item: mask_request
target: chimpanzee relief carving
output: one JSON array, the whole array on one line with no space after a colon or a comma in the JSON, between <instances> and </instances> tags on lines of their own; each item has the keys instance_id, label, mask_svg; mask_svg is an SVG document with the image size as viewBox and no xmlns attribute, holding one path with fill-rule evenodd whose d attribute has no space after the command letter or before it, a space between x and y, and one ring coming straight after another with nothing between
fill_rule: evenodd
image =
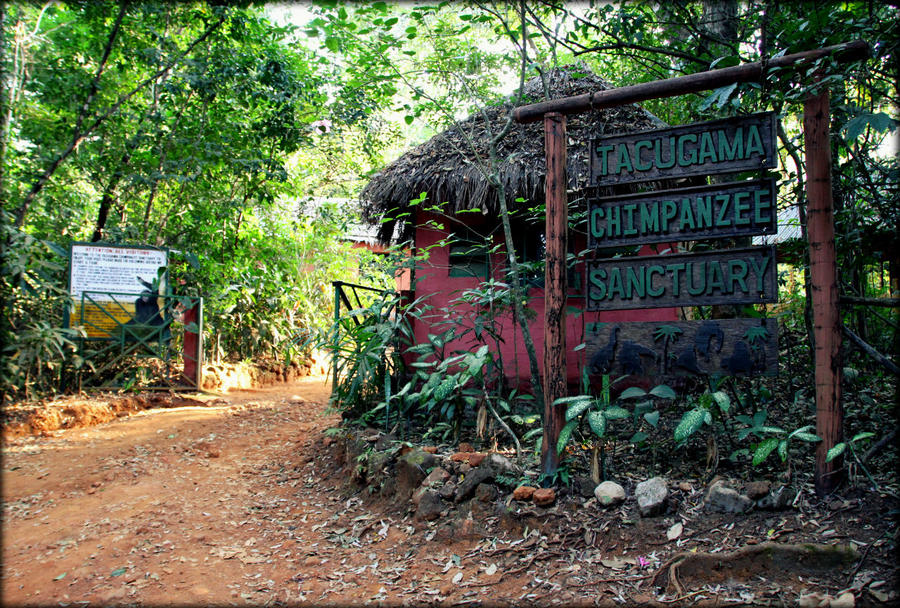
<instances>
[{"instance_id":1,"label":"chimpanzee relief carving","mask_svg":"<svg viewBox=\"0 0 900 608\"><path fill-rule=\"evenodd\" d=\"M717 320L669 322L663 323L591 324L588 329L586 354L590 373L620 375L684 375L727 374L743 376L772 375L777 374L777 322L773 319L723 319Z\"/></svg>"}]
</instances>

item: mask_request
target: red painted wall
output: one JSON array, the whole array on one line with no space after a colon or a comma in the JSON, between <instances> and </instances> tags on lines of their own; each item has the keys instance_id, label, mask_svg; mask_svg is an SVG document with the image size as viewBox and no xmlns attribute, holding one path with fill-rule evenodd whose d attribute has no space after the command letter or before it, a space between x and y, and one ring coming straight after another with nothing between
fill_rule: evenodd
<instances>
[{"instance_id":1,"label":"red painted wall","mask_svg":"<svg viewBox=\"0 0 900 608\"><path fill-rule=\"evenodd\" d=\"M481 280L473 277L449 277L449 246L435 246L450 233L448 219L423 212L417 215L415 244L416 254L429 251L428 260L417 265L415 273L415 299L423 298L434 308L450 307L452 301L458 299L464 290L476 287ZM573 385L579 382L584 361L583 351L573 352L573 348L582 343L586 324L596 322L655 321L672 321L678 319L678 310L674 308L584 312L579 315L567 313L567 379ZM508 313L501 321L501 334L504 340L500 350L506 375L513 384L527 385L530 375L528 359L519 326ZM545 309L543 288L529 288L527 306L536 313L530 324L531 334L535 344L538 363L543 374L543 326ZM427 334L436 332L427 320L414 323L416 343L427 342ZM492 256L492 271L494 280L504 281L503 262L505 255L500 251ZM582 293L570 288L568 304L583 310L586 302ZM458 341L449 344L447 354L454 349L472 350L481 344L473 340L468 342ZM471 308L454 304L453 318L460 323ZM574 250L581 251L586 248L586 236L577 235ZM503 243L502 231L498 228L494 233L495 242ZM479 213L460 218L484 221ZM645 255L655 253L648 247L639 253ZM583 265L576 271L584 277ZM493 349L493 341L487 342Z\"/></svg>"}]
</instances>

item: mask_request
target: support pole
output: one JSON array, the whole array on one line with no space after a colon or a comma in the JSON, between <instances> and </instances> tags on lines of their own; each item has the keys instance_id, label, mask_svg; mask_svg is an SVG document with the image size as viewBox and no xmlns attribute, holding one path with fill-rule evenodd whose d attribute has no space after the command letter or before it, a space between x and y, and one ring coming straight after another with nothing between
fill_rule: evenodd
<instances>
[{"instance_id":1,"label":"support pole","mask_svg":"<svg viewBox=\"0 0 900 608\"><path fill-rule=\"evenodd\" d=\"M828 90L823 88L821 92L807 97L804 108L804 130L807 170L807 227L809 244L811 296L813 316L814 359L816 402L816 432L823 440L817 445L814 483L817 495L821 497L830 493L840 484L843 473L842 458L838 457L830 462L825 462L827 451L842 440L843 414L841 402L841 371L840 350L842 334L839 312L831 173L831 156L829 132L830 106Z\"/></svg>"},{"instance_id":2,"label":"support pole","mask_svg":"<svg viewBox=\"0 0 900 608\"><path fill-rule=\"evenodd\" d=\"M544 404L542 458L542 472L548 477L555 474L558 467L557 440L564 421L563 406L553 405L556 400L566 396L566 355L565 332L567 228L566 130L567 120L565 115L558 113L549 113L544 118L546 168L545 191L546 215L544 364Z\"/></svg>"},{"instance_id":3,"label":"support pole","mask_svg":"<svg viewBox=\"0 0 900 608\"><path fill-rule=\"evenodd\" d=\"M198 390L202 389L202 298L195 301L192 307L183 312L183 322L186 327L193 322L196 326L196 331L184 331L183 346L184 375L187 379L195 384Z\"/></svg>"}]
</instances>

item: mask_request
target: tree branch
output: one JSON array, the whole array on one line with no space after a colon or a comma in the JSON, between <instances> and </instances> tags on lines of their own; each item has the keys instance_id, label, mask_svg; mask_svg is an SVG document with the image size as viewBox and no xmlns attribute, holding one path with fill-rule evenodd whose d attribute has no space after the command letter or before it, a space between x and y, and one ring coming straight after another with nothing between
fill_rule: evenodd
<instances>
[{"instance_id":1,"label":"tree branch","mask_svg":"<svg viewBox=\"0 0 900 608\"><path fill-rule=\"evenodd\" d=\"M132 97L155 81L170 70L189 54L195 47L207 38L225 22L227 15L223 15L220 19L213 24L198 38L193 42L177 57L151 76L137 85L130 91L121 97L103 113L97 117L91 125L82 132L80 130L81 119L76 128L71 142L63 152L58 155L47 169L38 177L26 196L15 217L15 227L21 228L31 204L59 167L75 150L82 140L102 124L105 120L118 111L121 106Z\"/></svg>"}]
</instances>

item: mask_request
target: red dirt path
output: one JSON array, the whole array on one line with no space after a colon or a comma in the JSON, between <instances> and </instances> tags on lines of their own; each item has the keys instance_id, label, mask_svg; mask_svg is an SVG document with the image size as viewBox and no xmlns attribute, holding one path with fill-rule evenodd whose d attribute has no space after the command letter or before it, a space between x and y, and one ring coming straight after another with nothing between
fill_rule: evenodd
<instances>
[{"instance_id":1,"label":"red dirt path","mask_svg":"<svg viewBox=\"0 0 900 608\"><path fill-rule=\"evenodd\" d=\"M213 406L149 410L97 426L58 431L51 436L14 439L3 451L2 601L4 605L216 604L319 603L414 602L446 598L487 598L492 591L488 585L465 590L451 582L461 572L471 582L498 582L502 573L484 576L484 566L467 559L449 569L444 567L453 554L463 555L475 541L447 544L435 539L416 559L423 534L412 544L414 529L409 523L366 511L358 498L342 499L337 466L320 443L325 429L338 424L339 416L324 414L329 389L322 377L310 377L290 385L233 393ZM510 594L522 588L511 580Z\"/></svg>"}]
</instances>

